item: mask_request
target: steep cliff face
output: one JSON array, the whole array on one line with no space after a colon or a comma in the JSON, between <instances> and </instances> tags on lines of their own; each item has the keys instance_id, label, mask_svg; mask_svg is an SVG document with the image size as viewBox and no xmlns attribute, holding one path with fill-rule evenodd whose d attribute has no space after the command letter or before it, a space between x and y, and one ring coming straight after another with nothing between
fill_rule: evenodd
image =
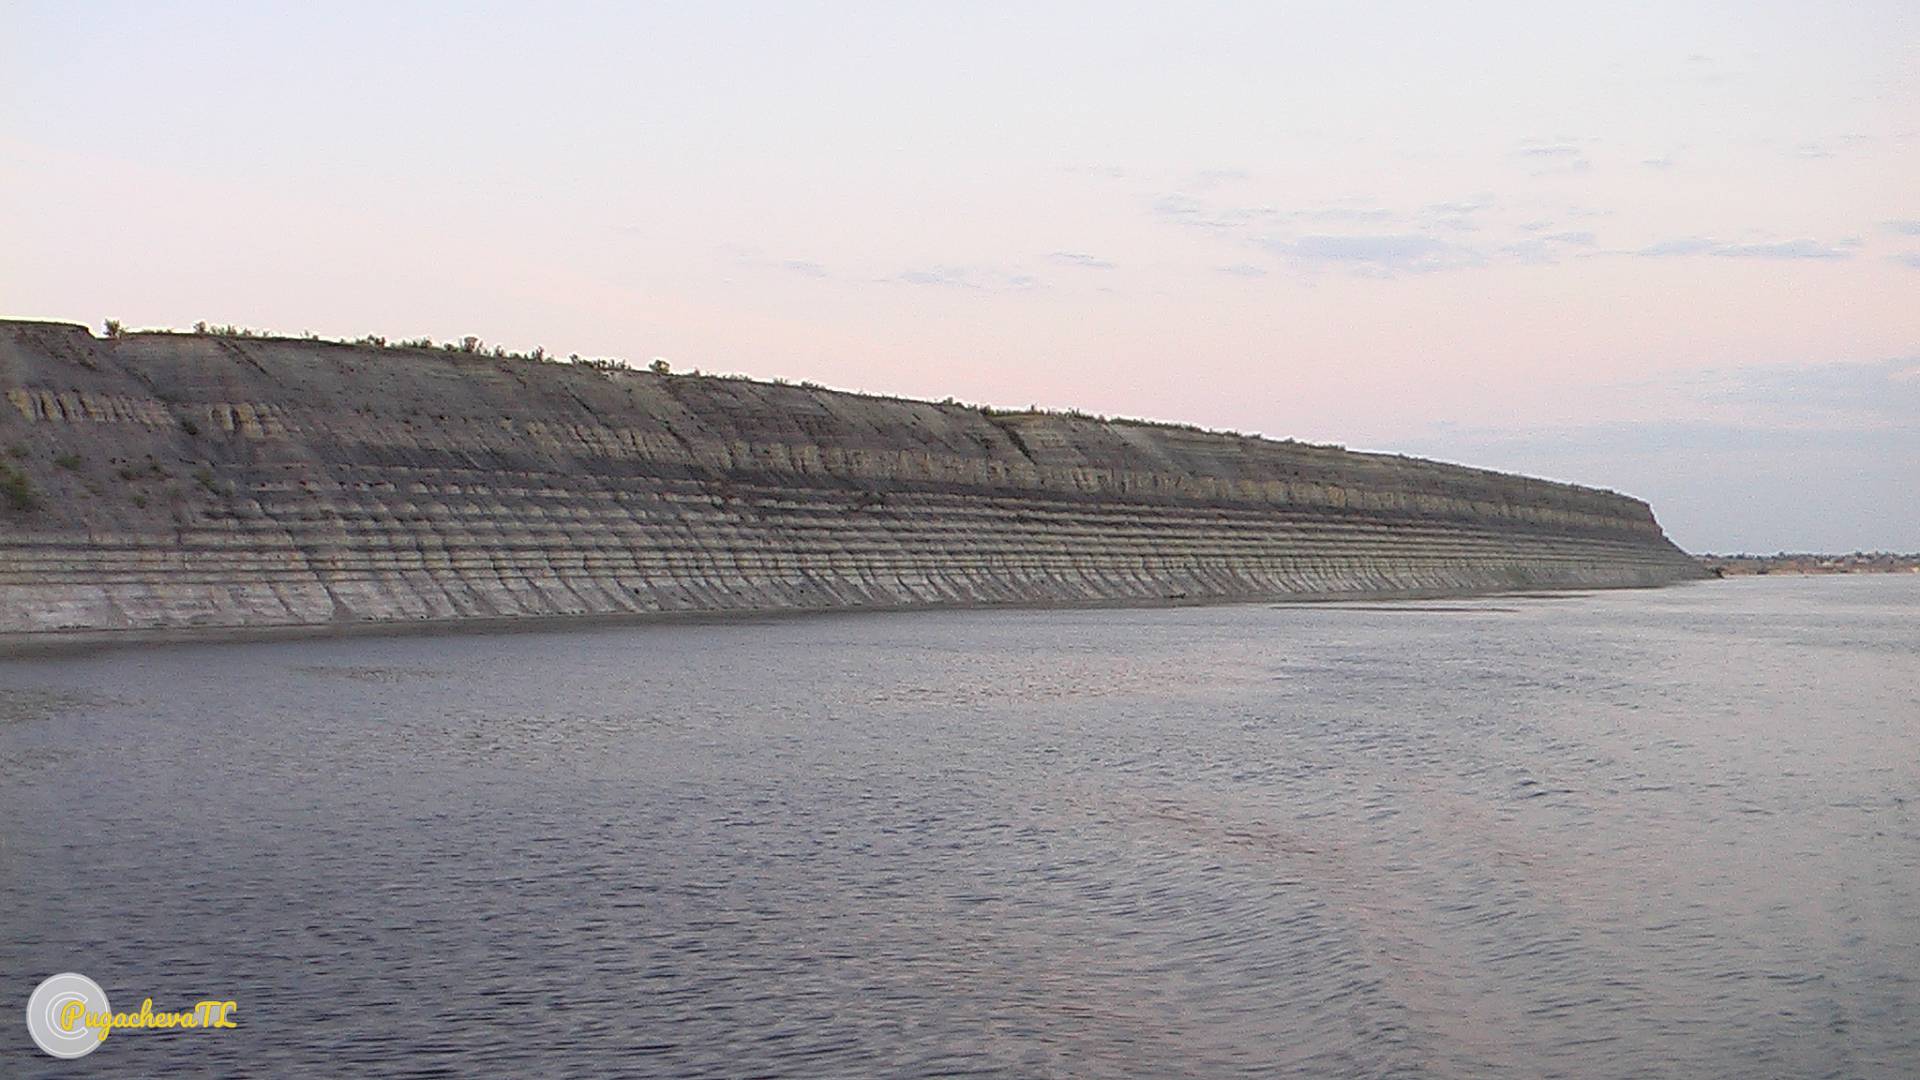
<instances>
[{"instance_id":1,"label":"steep cliff face","mask_svg":"<svg viewBox=\"0 0 1920 1080\"><path fill-rule=\"evenodd\" d=\"M1153 425L972 409L738 380L591 369L416 350L360 348L319 342L150 334L100 341L78 326L0 321L0 635L351 625L507 617L954 604L1432 594L1527 588L1648 586L1701 576L1694 563L1665 539L1646 504L1614 493L1417 460Z\"/></svg>"}]
</instances>

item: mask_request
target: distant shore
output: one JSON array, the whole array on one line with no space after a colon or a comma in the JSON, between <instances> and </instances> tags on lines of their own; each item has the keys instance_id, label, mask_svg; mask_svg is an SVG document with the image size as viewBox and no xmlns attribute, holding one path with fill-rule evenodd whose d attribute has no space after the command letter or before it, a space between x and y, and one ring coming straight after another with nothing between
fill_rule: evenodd
<instances>
[{"instance_id":1,"label":"distant shore","mask_svg":"<svg viewBox=\"0 0 1920 1080\"><path fill-rule=\"evenodd\" d=\"M1880 552L1847 554L1778 553L1773 555L1726 555L1704 554L1695 557L1708 571L1722 577L1779 574L1805 574L1920 573L1920 553L1904 554Z\"/></svg>"}]
</instances>

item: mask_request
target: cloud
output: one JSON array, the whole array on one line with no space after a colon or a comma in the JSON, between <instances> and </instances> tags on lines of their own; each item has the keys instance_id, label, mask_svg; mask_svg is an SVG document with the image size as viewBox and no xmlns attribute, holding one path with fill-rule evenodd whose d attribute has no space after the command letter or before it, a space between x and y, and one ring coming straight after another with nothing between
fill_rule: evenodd
<instances>
[{"instance_id":1,"label":"cloud","mask_svg":"<svg viewBox=\"0 0 1920 1080\"><path fill-rule=\"evenodd\" d=\"M828 276L828 270L821 264L810 260L788 259L780 263L781 268L804 276L819 278L824 278Z\"/></svg>"},{"instance_id":2,"label":"cloud","mask_svg":"<svg viewBox=\"0 0 1920 1080\"><path fill-rule=\"evenodd\" d=\"M1725 245L1714 250L1710 253L1720 257L1741 258L1788 259L1825 259L1848 258L1853 253L1845 249L1807 239L1786 241Z\"/></svg>"},{"instance_id":3,"label":"cloud","mask_svg":"<svg viewBox=\"0 0 1920 1080\"><path fill-rule=\"evenodd\" d=\"M1915 468L1920 468L1920 355L1873 361L1787 366L1752 366L1680 373L1642 381L1591 386L1584 397L1612 403L1612 419L1538 424L1523 416L1485 428L1436 424L1428 435L1400 441L1399 451L1609 487L1647 499L1677 542L1694 550L1912 550L1920 533L1920 504L1909 497Z\"/></svg>"},{"instance_id":4,"label":"cloud","mask_svg":"<svg viewBox=\"0 0 1920 1080\"><path fill-rule=\"evenodd\" d=\"M1215 271L1219 273L1239 277L1254 278L1268 276L1268 270L1258 265L1247 263L1237 263L1214 267Z\"/></svg>"},{"instance_id":5,"label":"cloud","mask_svg":"<svg viewBox=\"0 0 1920 1080\"><path fill-rule=\"evenodd\" d=\"M1056 251L1049 254L1048 258L1060 262L1089 269L1110 270L1116 268L1116 264L1110 260L1081 252Z\"/></svg>"},{"instance_id":6,"label":"cloud","mask_svg":"<svg viewBox=\"0 0 1920 1080\"><path fill-rule=\"evenodd\" d=\"M1897 235L1920 236L1920 220L1894 220L1883 223L1886 230Z\"/></svg>"},{"instance_id":7,"label":"cloud","mask_svg":"<svg viewBox=\"0 0 1920 1080\"><path fill-rule=\"evenodd\" d=\"M1279 212L1268 206L1232 207L1218 206L1184 193L1172 193L1157 197L1150 206L1154 214L1175 223L1213 230L1223 230L1240 228L1277 217Z\"/></svg>"},{"instance_id":8,"label":"cloud","mask_svg":"<svg viewBox=\"0 0 1920 1080\"><path fill-rule=\"evenodd\" d=\"M1898 255L1894 257L1894 261L1911 268L1920 269L1920 252L1911 252Z\"/></svg>"},{"instance_id":9,"label":"cloud","mask_svg":"<svg viewBox=\"0 0 1920 1080\"><path fill-rule=\"evenodd\" d=\"M1804 143L1795 147L1791 152L1792 157L1808 160L1817 160L1830 158L1834 156L1833 151L1819 144L1811 143Z\"/></svg>"},{"instance_id":10,"label":"cloud","mask_svg":"<svg viewBox=\"0 0 1920 1080\"><path fill-rule=\"evenodd\" d=\"M1473 231L1480 228L1479 215L1493 207L1496 203L1491 195L1483 194L1472 198L1434 203L1424 208L1423 218L1434 225L1459 231Z\"/></svg>"},{"instance_id":11,"label":"cloud","mask_svg":"<svg viewBox=\"0 0 1920 1080\"><path fill-rule=\"evenodd\" d=\"M1378 224L1399 220L1400 214L1386 208L1366 206L1334 206L1291 211L1286 216L1294 220L1304 221Z\"/></svg>"},{"instance_id":12,"label":"cloud","mask_svg":"<svg viewBox=\"0 0 1920 1080\"><path fill-rule=\"evenodd\" d=\"M1909 356L1875 361L1704 370L1685 380L1685 389L1703 401L1768 405L1780 418L1821 418L1824 426L1840 418L1836 426L1845 429L1885 426L1887 422L1920 431L1920 357Z\"/></svg>"},{"instance_id":13,"label":"cloud","mask_svg":"<svg viewBox=\"0 0 1920 1080\"><path fill-rule=\"evenodd\" d=\"M1264 250L1295 270L1338 270L1362 276L1385 277L1481 267L1495 261L1541 264L1592 252L1599 242L1594 232L1570 229L1547 216L1515 225L1516 208L1492 192L1478 192L1402 208L1379 205L1360 195L1295 209L1282 209L1267 205L1223 205L1200 194L1179 192L1160 195L1149 204L1149 213L1164 223L1202 229L1226 241ZM1214 268L1216 272L1249 277L1248 264L1237 262ZM1563 218L1598 216L1600 212L1569 206L1560 213ZM1048 257L1077 263L1089 257L1063 250Z\"/></svg>"},{"instance_id":14,"label":"cloud","mask_svg":"<svg viewBox=\"0 0 1920 1080\"><path fill-rule=\"evenodd\" d=\"M1591 163L1578 143L1570 139L1530 139L1522 142L1517 151L1519 155L1532 161L1540 167L1534 172L1535 176L1568 172L1584 172L1591 169Z\"/></svg>"},{"instance_id":15,"label":"cloud","mask_svg":"<svg viewBox=\"0 0 1920 1080\"><path fill-rule=\"evenodd\" d=\"M1571 253L1573 249L1585 249L1594 247L1598 241L1594 233L1585 231L1564 231L1551 234L1525 237L1500 249L1500 253L1530 264L1548 264L1556 262Z\"/></svg>"},{"instance_id":16,"label":"cloud","mask_svg":"<svg viewBox=\"0 0 1920 1080\"><path fill-rule=\"evenodd\" d=\"M1674 158L1668 154L1662 156L1646 158L1641 161L1642 165L1650 168L1663 169L1672 168L1675 164Z\"/></svg>"},{"instance_id":17,"label":"cloud","mask_svg":"<svg viewBox=\"0 0 1920 1080\"><path fill-rule=\"evenodd\" d=\"M1712 241L1700 238L1681 238L1659 242L1639 249L1635 254L1645 257L1663 257L1705 254L1711 252L1716 246Z\"/></svg>"},{"instance_id":18,"label":"cloud","mask_svg":"<svg viewBox=\"0 0 1920 1080\"><path fill-rule=\"evenodd\" d=\"M1210 188L1251 179L1251 173L1245 170L1234 168L1211 168L1201 170L1194 175L1194 185L1203 188Z\"/></svg>"},{"instance_id":19,"label":"cloud","mask_svg":"<svg viewBox=\"0 0 1920 1080\"><path fill-rule=\"evenodd\" d=\"M1827 244L1809 239L1740 243L1723 243L1700 237L1684 237L1658 242L1631 252L1642 257L1664 257L1706 255L1728 258L1763 259L1842 259L1851 257L1853 252L1846 247Z\"/></svg>"},{"instance_id":20,"label":"cloud","mask_svg":"<svg viewBox=\"0 0 1920 1080\"><path fill-rule=\"evenodd\" d=\"M1284 210L1270 204L1228 206L1211 202L1186 193L1177 192L1157 196L1149 206L1152 214L1169 222L1214 230L1234 230L1285 222L1354 225L1376 225L1405 220L1405 216L1393 210L1355 200L1329 205ZM1441 205L1483 205L1462 203Z\"/></svg>"},{"instance_id":21,"label":"cloud","mask_svg":"<svg viewBox=\"0 0 1920 1080\"><path fill-rule=\"evenodd\" d=\"M1472 251L1423 234L1357 235L1304 235L1290 240L1270 240L1262 243L1269 250L1299 266L1337 266L1372 276L1391 276L1401 273L1421 273L1480 264L1479 256Z\"/></svg>"},{"instance_id":22,"label":"cloud","mask_svg":"<svg viewBox=\"0 0 1920 1080\"><path fill-rule=\"evenodd\" d=\"M938 265L930 267L907 269L891 280L918 286L954 288L977 291L1010 292L1026 291L1039 287L1040 283L1035 277L1021 273L1012 273L989 268Z\"/></svg>"}]
</instances>

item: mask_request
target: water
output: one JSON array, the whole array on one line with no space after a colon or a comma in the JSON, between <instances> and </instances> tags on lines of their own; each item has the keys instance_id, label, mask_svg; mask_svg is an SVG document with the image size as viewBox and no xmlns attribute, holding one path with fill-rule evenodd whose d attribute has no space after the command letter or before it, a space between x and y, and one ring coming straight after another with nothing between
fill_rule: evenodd
<instances>
[{"instance_id":1,"label":"water","mask_svg":"<svg viewBox=\"0 0 1920 1080\"><path fill-rule=\"evenodd\" d=\"M1912 1076L1920 1066L1920 576L1731 581L1650 592L1412 604L868 615L513 634L154 648L0 662L0 999L0 1075L78 1073L33 1051L20 1016L31 986L57 970L90 974L120 1008L236 999L237 1031L116 1033L80 1067L100 1075L1227 1076Z\"/></svg>"}]
</instances>

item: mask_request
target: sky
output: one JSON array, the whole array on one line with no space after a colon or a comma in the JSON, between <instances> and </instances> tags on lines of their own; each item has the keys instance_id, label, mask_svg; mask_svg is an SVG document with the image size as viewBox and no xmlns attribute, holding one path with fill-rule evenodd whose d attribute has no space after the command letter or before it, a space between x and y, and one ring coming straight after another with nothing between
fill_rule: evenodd
<instances>
[{"instance_id":1,"label":"sky","mask_svg":"<svg viewBox=\"0 0 1920 1080\"><path fill-rule=\"evenodd\" d=\"M1693 551L1920 549L1920 4L968 3L0 3L0 315L153 328L224 322L333 337L479 336L489 342L937 399L1089 410L1426 456L1606 487L1647 499L1676 542Z\"/></svg>"}]
</instances>

